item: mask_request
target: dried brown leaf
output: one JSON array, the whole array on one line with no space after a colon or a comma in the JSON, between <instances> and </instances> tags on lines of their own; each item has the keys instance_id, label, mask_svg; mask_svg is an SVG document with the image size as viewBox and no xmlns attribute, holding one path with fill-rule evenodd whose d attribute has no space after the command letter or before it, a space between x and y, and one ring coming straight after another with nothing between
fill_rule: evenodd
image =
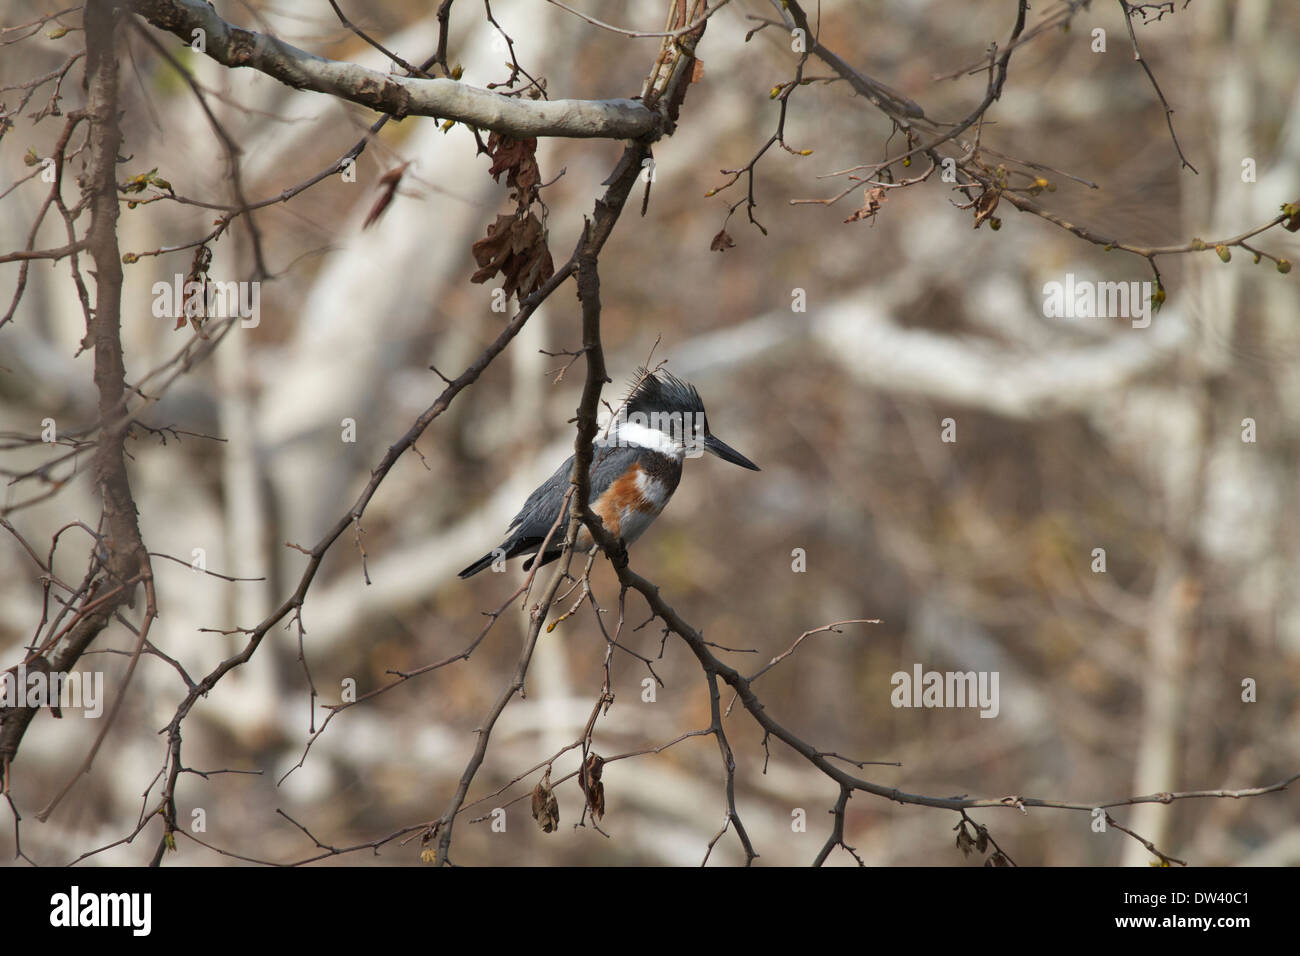
<instances>
[{"instance_id":1,"label":"dried brown leaf","mask_svg":"<svg viewBox=\"0 0 1300 956\"><path fill-rule=\"evenodd\" d=\"M548 769L541 780L536 786L532 794L532 815L544 832L549 833L554 831L558 825L559 819L558 803L551 788Z\"/></svg>"},{"instance_id":2,"label":"dried brown leaf","mask_svg":"<svg viewBox=\"0 0 1300 956\"><path fill-rule=\"evenodd\" d=\"M470 278L473 283L485 283L500 272L504 280L503 287L508 296L513 294L522 299L539 288L554 274L553 260L548 248L546 230L533 212L522 215L498 215L496 221L488 227L488 235L474 243L471 250L478 268Z\"/></svg>"},{"instance_id":3,"label":"dried brown leaf","mask_svg":"<svg viewBox=\"0 0 1300 956\"><path fill-rule=\"evenodd\" d=\"M379 195L369 211L363 223L362 230L366 229L381 217L393 200L404 173L409 165L408 161L385 172L378 181Z\"/></svg>"},{"instance_id":4,"label":"dried brown leaf","mask_svg":"<svg viewBox=\"0 0 1300 956\"><path fill-rule=\"evenodd\" d=\"M864 190L864 202L862 207L856 211L843 222L850 223L868 219L873 219L880 208L887 199L887 190L881 187L871 187Z\"/></svg>"},{"instance_id":5,"label":"dried brown leaf","mask_svg":"<svg viewBox=\"0 0 1300 956\"><path fill-rule=\"evenodd\" d=\"M988 188L977 198L975 205L975 213L974 228L978 229L983 222L991 216L999 204L1001 191L995 188Z\"/></svg>"},{"instance_id":6,"label":"dried brown leaf","mask_svg":"<svg viewBox=\"0 0 1300 956\"><path fill-rule=\"evenodd\" d=\"M604 787L601 777L605 760L593 752L589 754L579 774L580 785L590 807L593 815L597 819L603 818L605 807Z\"/></svg>"},{"instance_id":7,"label":"dried brown leaf","mask_svg":"<svg viewBox=\"0 0 1300 956\"><path fill-rule=\"evenodd\" d=\"M722 252L735 246L735 242L724 229L714 236L710 246L710 250Z\"/></svg>"},{"instance_id":8,"label":"dried brown leaf","mask_svg":"<svg viewBox=\"0 0 1300 956\"><path fill-rule=\"evenodd\" d=\"M521 199L540 183L540 171L535 158L537 142L535 138L515 140L494 132L489 136L488 151L493 161L489 171L495 181L500 181L500 173L507 172L507 185L521 192Z\"/></svg>"}]
</instances>

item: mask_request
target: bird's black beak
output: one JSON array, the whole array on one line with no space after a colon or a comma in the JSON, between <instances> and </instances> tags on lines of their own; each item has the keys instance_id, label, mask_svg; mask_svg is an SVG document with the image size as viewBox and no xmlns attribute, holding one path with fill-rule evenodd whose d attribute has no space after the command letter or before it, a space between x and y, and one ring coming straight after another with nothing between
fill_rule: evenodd
<instances>
[{"instance_id":1,"label":"bird's black beak","mask_svg":"<svg viewBox=\"0 0 1300 956\"><path fill-rule=\"evenodd\" d=\"M750 470L759 471L759 467L743 455L709 433L705 438L705 450L728 462L732 463Z\"/></svg>"}]
</instances>

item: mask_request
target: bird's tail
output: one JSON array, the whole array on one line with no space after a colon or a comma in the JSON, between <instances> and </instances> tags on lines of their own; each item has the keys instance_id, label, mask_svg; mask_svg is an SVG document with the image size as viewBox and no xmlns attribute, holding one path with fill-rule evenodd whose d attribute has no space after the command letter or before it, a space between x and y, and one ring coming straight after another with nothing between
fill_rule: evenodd
<instances>
[{"instance_id":1,"label":"bird's tail","mask_svg":"<svg viewBox=\"0 0 1300 956\"><path fill-rule=\"evenodd\" d=\"M478 573L491 565L497 556L497 552L490 552L459 572L458 576L463 579L468 578Z\"/></svg>"},{"instance_id":2,"label":"bird's tail","mask_svg":"<svg viewBox=\"0 0 1300 956\"><path fill-rule=\"evenodd\" d=\"M490 566L500 558L508 559L539 549L542 539L537 537L510 538L500 546L459 572L459 578L469 578ZM544 565L556 559L561 553L561 549L553 549L543 556L540 565ZM536 560L535 556L528 559L522 566L525 571L530 570Z\"/></svg>"}]
</instances>

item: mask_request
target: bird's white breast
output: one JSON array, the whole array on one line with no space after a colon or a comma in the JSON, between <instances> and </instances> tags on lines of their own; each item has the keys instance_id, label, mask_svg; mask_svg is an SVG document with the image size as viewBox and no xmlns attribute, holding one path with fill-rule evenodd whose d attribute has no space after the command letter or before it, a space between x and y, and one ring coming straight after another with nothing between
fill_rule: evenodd
<instances>
[{"instance_id":1,"label":"bird's white breast","mask_svg":"<svg viewBox=\"0 0 1300 956\"><path fill-rule=\"evenodd\" d=\"M665 485L642 470L636 473L636 487L643 499L643 508L624 507L620 516L620 535L625 542L630 543L640 536L663 510L669 498Z\"/></svg>"}]
</instances>

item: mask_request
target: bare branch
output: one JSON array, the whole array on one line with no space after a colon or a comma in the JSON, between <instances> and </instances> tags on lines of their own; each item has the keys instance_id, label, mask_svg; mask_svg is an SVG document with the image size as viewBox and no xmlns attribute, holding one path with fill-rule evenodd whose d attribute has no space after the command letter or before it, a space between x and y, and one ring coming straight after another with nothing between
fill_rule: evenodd
<instances>
[{"instance_id":1,"label":"bare branch","mask_svg":"<svg viewBox=\"0 0 1300 956\"><path fill-rule=\"evenodd\" d=\"M272 36L236 27L222 19L211 6L198 0L132 0L131 9L153 25L190 43L196 30L204 32L207 56L229 67L250 67L294 88L329 94L398 118L417 114L454 120L521 139L543 136L626 139L656 137L663 126L660 115L633 100L533 100L509 97L446 78L423 79L384 74L357 65L326 59L303 51Z\"/></svg>"}]
</instances>

